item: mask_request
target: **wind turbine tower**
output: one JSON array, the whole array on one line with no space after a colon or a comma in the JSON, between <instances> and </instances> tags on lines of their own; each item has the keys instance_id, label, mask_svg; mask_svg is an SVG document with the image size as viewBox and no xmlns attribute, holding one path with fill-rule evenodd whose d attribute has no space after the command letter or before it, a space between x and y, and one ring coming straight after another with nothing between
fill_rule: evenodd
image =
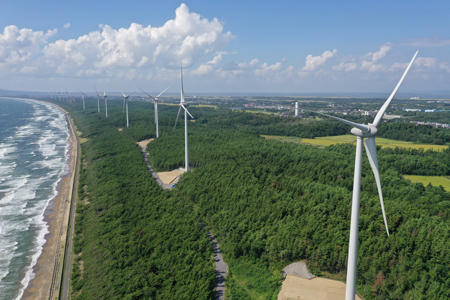
<instances>
[{"instance_id":1,"label":"wind turbine tower","mask_svg":"<svg viewBox=\"0 0 450 300\"><path fill-rule=\"evenodd\" d=\"M126 95L121 91L123 95L124 99L124 101L126 108L126 113L127 127L129 127L129 122L128 107L128 99L133 93L134 95L134 92L128 95Z\"/></svg>"},{"instance_id":2,"label":"wind turbine tower","mask_svg":"<svg viewBox=\"0 0 450 300\"><path fill-rule=\"evenodd\" d=\"M82 95L83 109L84 111L85 109L85 94L80 91L80 92Z\"/></svg>"},{"instance_id":3,"label":"wind turbine tower","mask_svg":"<svg viewBox=\"0 0 450 300\"><path fill-rule=\"evenodd\" d=\"M295 102L295 117L298 117L298 102Z\"/></svg>"},{"instance_id":4,"label":"wind turbine tower","mask_svg":"<svg viewBox=\"0 0 450 300\"><path fill-rule=\"evenodd\" d=\"M155 114L156 132L156 136L158 139L159 135L159 130L158 113L158 97L160 97L169 87L167 88L161 92L158 96L154 97L150 95L141 89L139 89L147 95L154 100Z\"/></svg>"},{"instance_id":5,"label":"wind turbine tower","mask_svg":"<svg viewBox=\"0 0 450 300\"><path fill-rule=\"evenodd\" d=\"M95 87L95 86L94 84L94 88L96 92L97 101L98 107L98 113L100 113L99 97L99 95Z\"/></svg>"},{"instance_id":6,"label":"wind turbine tower","mask_svg":"<svg viewBox=\"0 0 450 300\"><path fill-rule=\"evenodd\" d=\"M389 236L388 226L385 213L377 156L375 137L378 131L377 129L386 110L403 81L415 59L419 51L417 51L405 71L399 82L389 97L378 112L373 122L366 125L353 122L323 113L318 113L335 119L352 126L351 133L356 136L356 150L354 176L350 230L349 247L347 270L346 293L345 300L354 300L356 291L357 250L358 244L358 230L360 202L361 169L362 161L362 148L363 140L366 151L375 179L377 186L384 223L386 228L387 234Z\"/></svg>"},{"instance_id":7,"label":"wind turbine tower","mask_svg":"<svg viewBox=\"0 0 450 300\"><path fill-rule=\"evenodd\" d=\"M104 87L104 95L103 95L105 103L106 117L108 117L108 113L107 100L106 90Z\"/></svg>"},{"instance_id":8,"label":"wind turbine tower","mask_svg":"<svg viewBox=\"0 0 450 300\"><path fill-rule=\"evenodd\" d=\"M174 129L175 130L177 123L178 118L180 114L181 109L185 110L184 111L185 119L185 171L187 172L189 169L189 161L188 140L188 115L192 118L194 117L189 113L187 109L188 105L185 102L184 98L183 81L183 77L182 66L181 68L181 94L179 108L175 124Z\"/></svg>"}]
</instances>

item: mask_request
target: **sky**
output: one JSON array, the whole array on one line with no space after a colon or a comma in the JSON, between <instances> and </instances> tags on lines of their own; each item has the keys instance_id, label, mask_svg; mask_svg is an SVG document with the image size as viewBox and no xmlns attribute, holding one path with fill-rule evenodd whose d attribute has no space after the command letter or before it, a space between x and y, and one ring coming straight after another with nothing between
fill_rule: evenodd
<instances>
[{"instance_id":1,"label":"sky","mask_svg":"<svg viewBox=\"0 0 450 300\"><path fill-rule=\"evenodd\" d=\"M450 92L450 1L384 1L373 1L231 0L166 1L143 0L118 1L90 0L67 1L45 0L3 1L0 12L0 89L48 92L67 89L71 92L93 92L93 84L100 90L134 92L140 88L152 92L158 92L170 86L168 92L178 93L180 89L180 66L184 73L184 91L188 93L388 93L392 91L417 49L419 53L399 92Z\"/></svg>"}]
</instances>

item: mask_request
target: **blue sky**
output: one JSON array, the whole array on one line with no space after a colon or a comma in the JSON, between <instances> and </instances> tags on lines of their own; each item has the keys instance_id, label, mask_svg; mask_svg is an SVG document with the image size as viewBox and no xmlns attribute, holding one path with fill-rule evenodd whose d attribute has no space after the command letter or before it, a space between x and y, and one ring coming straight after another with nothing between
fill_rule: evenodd
<instances>
[{"instance_id":1,"label":"blue sky","mask_svg":"<svg viewBox=\"0 0 450 300\"><path fill-rule=\"evenodd\" d=\"M369 92L390 93L415 52L419 50L418 57L399 92L430 92L449 91L450 75L450 1L235 1L135 1L28 1L19 0L2 3L0 14L0 89L14 89L34 91L69 90L91 91L93 83L110 91L135 91L141 88L155 92L171 85L169 92L179 92L179 65L185 69L185 92L190 93L237 93L241 92L268 93Z\"/></svg>"}]
</instances>

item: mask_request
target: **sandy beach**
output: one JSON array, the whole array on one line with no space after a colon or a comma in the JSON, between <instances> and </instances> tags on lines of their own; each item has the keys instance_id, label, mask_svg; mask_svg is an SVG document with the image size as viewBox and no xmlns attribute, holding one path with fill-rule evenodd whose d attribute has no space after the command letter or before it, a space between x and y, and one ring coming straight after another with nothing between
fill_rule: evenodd
<instances>
[{"instance_id":1,"label":"sandy beach","mask_svg":"<svg viewBox=\"0 0 450 300\"><path fill-rule=\"evenodd\" d=\"M58 193L57 197L50 202L44 213L44 219L47 223L49 232L45 237L46 241L43 247L42 253L33 269L35 276L29 283L23 294L22 299L48 299L51 295L53 299L57 294L60 283L60 277L63 258L65 245L72 193L74 182L77 157L77 146L78 148L76 133L70 121L69 130L70 153L69 163L70 169L68 175L62 178L57 187ZM68 115L69 114L58 106L63 111Z\"/></svg>"}]
</instances>

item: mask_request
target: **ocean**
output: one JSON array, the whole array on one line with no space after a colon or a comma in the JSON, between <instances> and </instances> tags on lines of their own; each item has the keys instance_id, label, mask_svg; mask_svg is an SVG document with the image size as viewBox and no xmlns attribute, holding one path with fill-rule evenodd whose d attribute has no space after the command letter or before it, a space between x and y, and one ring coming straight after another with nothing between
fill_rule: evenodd
<instances>
[{"instance_id":1,"label":"ocean","mask_svg":"<svg viewBox=\"0 0 450 300\"><path fill-rule=\"evenodd\" d=\"M47 224L44 220L44 213L49 203L57 194L57 187L62 177L68 174L69 170L68 160L69 156L69 134L65 114L56 107L50 104L31 100L0 98L0 300L20 299L27 285L34 276L32 269L41 253L45 241L44 237L48 230Z\"/></svg>"}]
</instances>

